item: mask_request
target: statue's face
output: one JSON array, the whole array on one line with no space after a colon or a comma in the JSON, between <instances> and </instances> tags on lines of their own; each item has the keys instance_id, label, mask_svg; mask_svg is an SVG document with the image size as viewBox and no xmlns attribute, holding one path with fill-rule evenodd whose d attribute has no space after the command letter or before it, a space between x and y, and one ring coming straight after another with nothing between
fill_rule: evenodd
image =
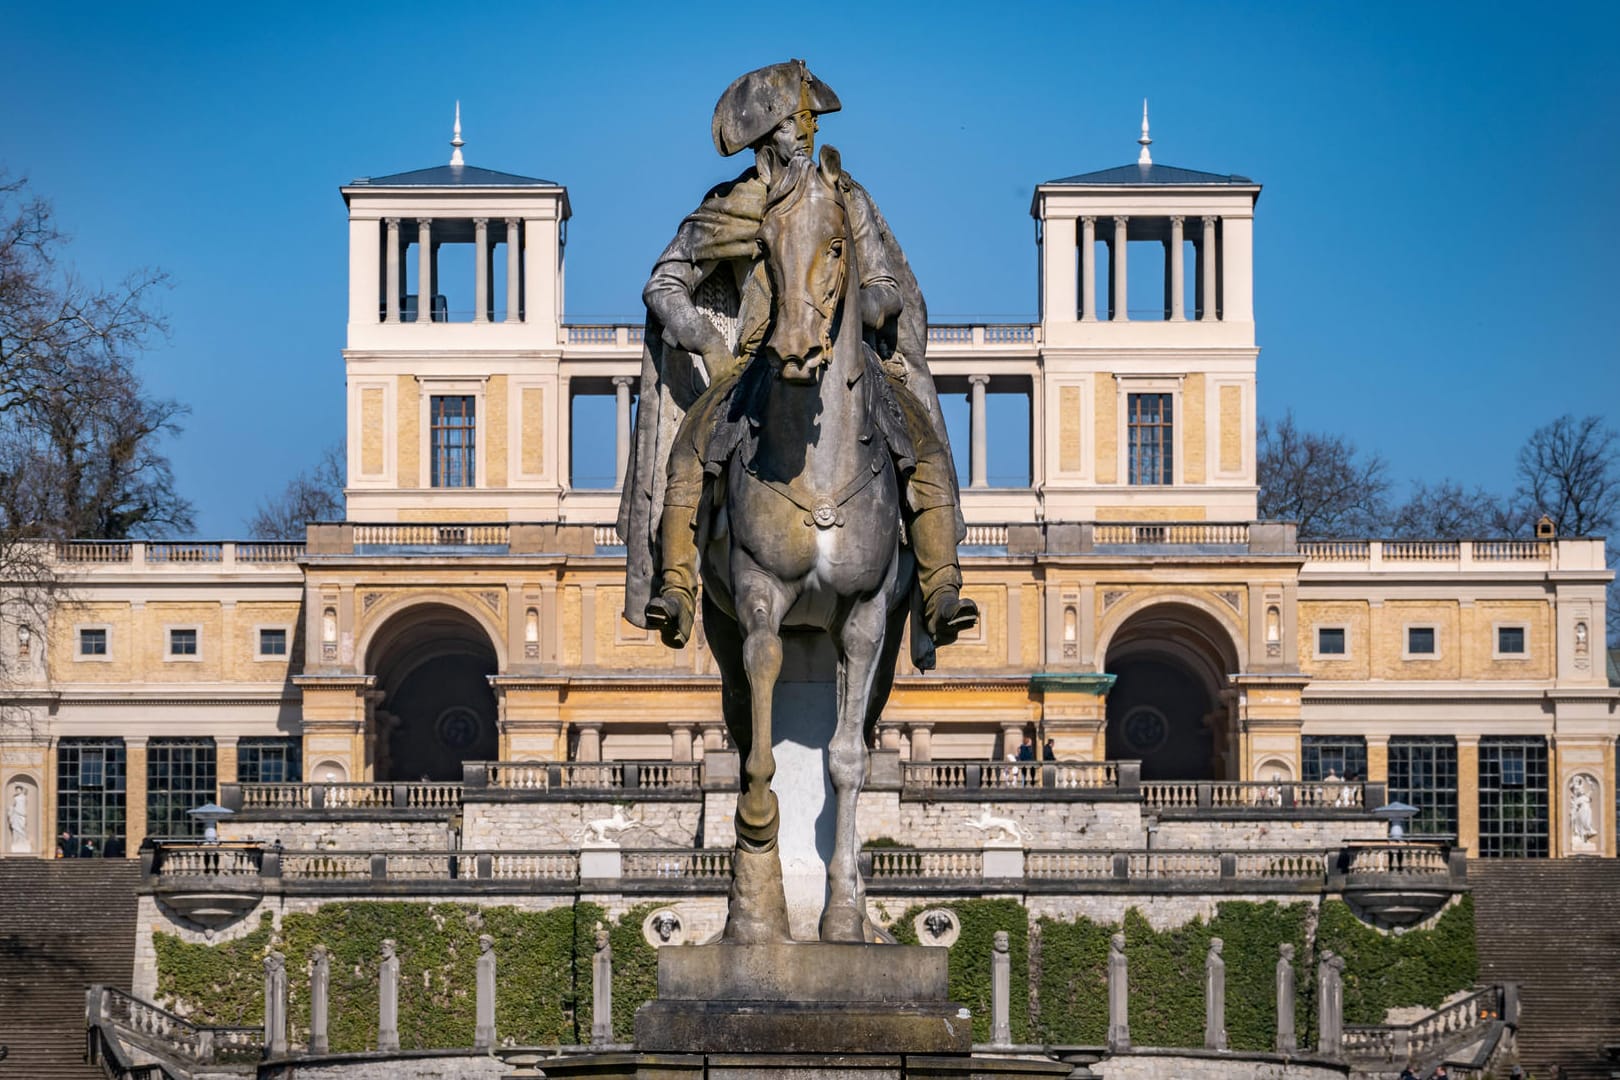
<instances>
[{"instance_id":1,"label":"statue's face","mask_svg":"<svg viewBox=\"0 0 1620 1080\"><path fill-rule=\"evenodd\" d=\"M783 119L772 132L767 141L774 152L779 162L786 163L797 153L812 154L814 146L814 137L819 127L814 114L807 110L802 110Z\"/></svg>"}]
</instances>

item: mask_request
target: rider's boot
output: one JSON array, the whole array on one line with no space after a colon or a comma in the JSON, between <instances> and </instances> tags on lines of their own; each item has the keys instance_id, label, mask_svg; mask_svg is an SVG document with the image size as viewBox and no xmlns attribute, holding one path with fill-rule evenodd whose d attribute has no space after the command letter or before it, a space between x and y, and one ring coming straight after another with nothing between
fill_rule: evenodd
<instances>
[{"instance_id":1,"label":"rider's boot","mask_svg":"<svg viewBox=\"0 0 1620 1080\"><path fill-rule=\"evenodd\" d=\"M698 566L698 555L694 529L695 507L666 504L660 525L660 542L662 571L659 595L651 599L644 610L648 626L658 631L664 644L671 648L682 648L690 638L694 625Z\"/></svg>"},{"instance_id":2,"label":"rider's boot","mask_svg":"<svg viewBox=\"0 0 1620 1080\"><path fill-rule=\"evenodd\" d=\"M976 604L960 595L962 579L957 560L956 541L956 521L953 508L948 505L920 511L909 524L909 538L918 571L919 583L923 596L925 625L935 644L941 646L953 643L960 634L977 624L979 614Z\"/></svg>"}]
</instances>

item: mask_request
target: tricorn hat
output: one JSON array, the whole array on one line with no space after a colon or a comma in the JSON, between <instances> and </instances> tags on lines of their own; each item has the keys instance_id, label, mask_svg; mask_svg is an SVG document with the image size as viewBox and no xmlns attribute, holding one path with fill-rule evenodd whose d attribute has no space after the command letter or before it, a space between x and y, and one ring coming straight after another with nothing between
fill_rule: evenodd
<instances>
[{"instance_id":1,"label":"tricorn hat","mask_svg":"<svg viewBox=\"0 0 1620 1080\"><path fill-rule=\"evenodd\" d=\"M804 109L816 114L839 111L841 103L832 90L808 71L804 61L796 59L754 70L739 77L723 92L716 106L712 123L712 134L715 147L722 156L730 156L754 144L767 135L784 119Z\"/></svg>"}]
</instances>

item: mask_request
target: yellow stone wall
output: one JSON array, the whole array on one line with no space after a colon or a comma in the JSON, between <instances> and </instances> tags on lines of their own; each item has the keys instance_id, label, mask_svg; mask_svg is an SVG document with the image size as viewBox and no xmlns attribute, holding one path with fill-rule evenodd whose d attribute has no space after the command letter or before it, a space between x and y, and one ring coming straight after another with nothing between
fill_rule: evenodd
<instances>
[{"instance_id":1,"label":"yellow stone wall","mask_svg":"<svg viewBox=\"0 0 1620 1080\"><path fill-rule=\"evenodd\" d=\"M1206 480L1205 457L1206 427L1205 396L1205 376L1201 373L1191 373L1184 378L1182 390L1179 423L1181 431L1182 479L1187 484L1203 484Z\"/></svg>"},{"instance_id":2,"label":"yellow stone wall","mask_svg":"<svg viewBox=\"0 0 1620 1080\"><path fill-rule=\"evenodd\" d=\"M1302 670L1318 678L1335 681L1367 679L1370 670L1369 627L1370 622L1369 605L1364 601L1320 602L1301 601L1299 605L1298 626L1298 653ZM1342 658L1327 659L1315 655L1317 625L1342 626L1346 629L1346 655Z\"/></svg>"},{"instance_id":3,"label":"yellow stone wall","mask_svg":"<svg viewBox=\"0 0 1620 1080\"><path fill-rule=\"evenodd\" d=\"M1220 469L1224 472L1236 472L1242 469L1245 432L1242 418L1243 412L1243 388L1237 385L1223 384L1219 391L1220 419Z\"/></svg>"},{"instance_id":4,"label":"yellow stone wall","mask_svg":"<svg viewBox=\"0 0 1620 1080\"><path fill-rule=\"evenodd\" d=\"M483 401L486 417L479 422L480 436L485 442L483 457L485 474L479 482L488 487L505 487L508 482L508 457L510 438L508 416L507 375L492 375L488 380Z\"/></svg>"},{"instance_id":5,"label":"yellow stone wall","mask_svg":"<svg viewBox=\"0 0 1620 1080\"><path fill-rule=\"evenodd\" d=\"M1537 600L1487 601L1465 604L1457 600L1390 601L1374 606L1364 601L1302 601L1299 610L1299 652L1302 670L1322 679L1347 682L1369 679L1410 680L1463 679L1487 681L1552 678L1555 666L1551 604ZM1496 626L1502 623L1525 625L1527 653L1524 658L1495 658ZM1404 656L1407 627L1413 625L1434 625L1438 652L1433 660ZM1319 626L1344 626L1348 653L1342 660L1316 656L1316 631Z\"/></svg>"},{"instance_id":6,"label":"yellow stone wall","mask_svg":"<svg viewBox=\"0 0 1620 1080\"><path fill-rule=\"evenodd\" d=\"M1073 384L1059 388L1059 470L1069 473L1080 472L1083 468L1082 437L1082 388Z\"/></svg>"},{"instance_id":7,"label":"yellow stone wall","mask_svg":"<svg viewBox=\"0 0 1620 1080\"><path fill-rule=\"evenodd\" d=\"M61 609L52 636L52 670L58 680L92 684L121 683L284 682L298 659L301 604L281 602L247 602L229 606L216 602L169 603L160 601L138 605L115 602L78 603ZM78 656L78 626L106 626L109 631L108 660ZM195 659L168 656L168 628L195 627L198 631L198 654ZM262 627L288 630L288 655L259 659L257 631Z\"/></svg>"},{"instance_id":8,"label":"yellow stone wall","mask_svg":"<svg viewBox=\"0 0 1620 1080\"><path fill-rule=\"evenodd\" d=\"M396 397L396 437L398 460L397 484L402 488L418 488L421 483L421 443L419 386L414 376L400 375L397 382Z\"/></svg>"},{"instance_id":9,"label":"yellow stone wall","mask_svg":"<svg viewBox=\"0 0 1620 1080\"><path fill-rule=\"evenodd\" d=\"M361 432L360 465L362 474L370 476L381 474L386 468L385 392L382 386L368 386L361 389Z\"/></svg>"},{"instance_id":10,"label":"yellow stone wall","mask_svg":"<svg viewBox=\"0 0 1620 1080\"><path fill-rule=\"evenodd\" d=\"M1111 374L1097 373L1094 377L1094 394L1096 459L1095 479L1100 484L1112 484L1118 481L1118 455L1119 451L1118 408L1116 380Z\"/></svg>"},{"instance_id":11,"label":"yellow stone wall","mask_svg":"<svg viewBox=\"0 0 1620 1080\"><path fill-rule=\"evenodd\" d=\"M1204 520L1207 516L1207 508L1202 506L1170 506L1148 507L1132 505L1101 506L1097 509L1096 520L1104 522L1188 522Z\"/></svg>"},{"instance_id":12,"label":"yellow stone wall","mask_svg":"<svg viewBox=\"0 0 1620 1080\"><path fill-rule=\"evenodd\" d=\"M545 465L544 444L544 387L524 387L521 391L521 469L527 475L534 476L543 473Z\"/></svg>"}]
</instances>

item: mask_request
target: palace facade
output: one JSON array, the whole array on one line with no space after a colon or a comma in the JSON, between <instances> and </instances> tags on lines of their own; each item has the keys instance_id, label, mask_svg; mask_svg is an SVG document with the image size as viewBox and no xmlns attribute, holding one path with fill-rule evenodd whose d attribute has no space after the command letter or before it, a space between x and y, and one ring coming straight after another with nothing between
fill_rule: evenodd
<instances>
[{"instance_id":1,"label":"palace facade","mask_svg":"<svg viewBox=\"0 0 1620 1080\"><path fill-rule=\"evenodd\" d=\"M928 357L942 398L967 401L964 574L983 621L929 672L902 671L876 739L908 762L1000 759L1030 735L1070 762L1137 761L1150 806L1339 779L1387 784L1388 798L1419 807L1413 833L1453 836L1475 856L1615 855L1617 695L1605 676L1604 541L1585 538L1299 541L1291 524L1256 520L1256 342L1252 245L1261 186L1245 178L1144 163L1039 184L1031 207L1040 242L1039 321L1029 325L931 325ZM189 810L219 798L222 785L309 781L330 786L462 780L467 762L697 761L725 747L714 663L700 641L678 653L622 620L624 552L614 526L641 373L642 326L571 324L564 315L568 190L558 184L459 164L355 181L342 188L349 230L346 521L311 525L306 542L72 542L57 550L64 586L48 625L0 627L12 670L0 786L24 824L0 831L0 853L133 855L146 837L196 834ZM991 415L1027 417L1027 452L992 462ZM613 420L614 461L583 460L587 431ZM1132 311L1129 273L1162 281L1162 305Z\"/></svg>"}]
</instances>

